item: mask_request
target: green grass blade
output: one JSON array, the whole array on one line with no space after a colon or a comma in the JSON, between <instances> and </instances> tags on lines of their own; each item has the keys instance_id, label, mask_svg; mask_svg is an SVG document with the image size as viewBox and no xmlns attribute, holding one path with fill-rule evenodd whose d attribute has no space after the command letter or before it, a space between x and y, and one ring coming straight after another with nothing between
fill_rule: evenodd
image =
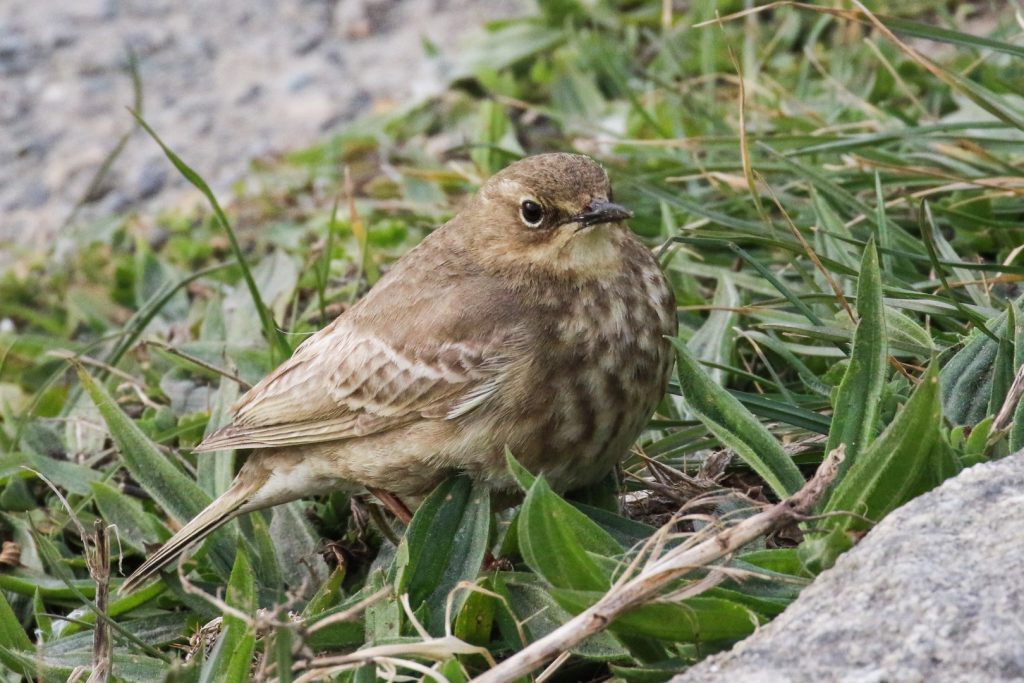
<instances>
[{"instance_id":1,"label":"green grass blade","mask_svg":"<svg viewBox=\"0 0 1024 683\"><path fill-rule=\"evenodd\" d=\"M276 362L282 361L291 355L291 348L284 334L277 328L272 315L262 298L236 236L227 217L208 184L201 177L170 149L137 112L129 110L143 128L157 143L178 171L206 197L218 222L227 234L233 254L239 265L262 324L268 342L272 347Z\"/></svg>"},{"instance_id":2,"label":"green grass blade","mask_svg":"<svg viewBox=\"0 0 1024 683\"><path fill-rule=\"evenodd\" d=\"M769 420L777 421L824 435L829 433L832 421L829 417L801 407L755 394L729 389L728 393L738 399L740 403L754 414Z\"/></svg>"},{"instance_id":3,"label":"green grass blade","mask_svg":"<svg viewBox=\"0 0 1024 683\"><path fill-rule=\"evenodd\" d=\"M943 269L940 265L939 257L936 246L936 236L937 231L929 205L925 201L919 220L922 233L929 257L933 267L943 286L952 295L947 299L956 306L963 314L969 320L985 335L998 343L998 338L986 325L984 318L979 314L965 306L955 295L947 280Z\"/></svg>"}]
</instances>

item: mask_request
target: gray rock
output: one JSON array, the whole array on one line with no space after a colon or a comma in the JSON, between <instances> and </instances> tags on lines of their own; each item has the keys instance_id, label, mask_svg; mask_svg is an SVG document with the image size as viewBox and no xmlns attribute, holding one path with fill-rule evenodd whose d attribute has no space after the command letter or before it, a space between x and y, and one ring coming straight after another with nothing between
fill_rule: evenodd
<instances>
[{"instance_id":1,"label":"gray rock","mask_svg":"<svg viewBox=\"0 0 1024 683\"><path fill-rule=\"evenodd\" d=\"M977 465L889 515L830 570L821 574L782 615L728 652L711 657L674 679L672 683L822 683L962 683L1024 681L1024 451L999 461Z\"/></svg>"},{"instance_id":2,"label":"gray rock","mask_svg":"<svg viewBox=\"0 0 1024 683\"><path fill-rule=\"evenodd\" d=\"M161 137L222 196L249 171L254 140L264 153L281 153L312 144L337 131L374 103L394 103L440 90L445 82L438 63L423 56L422 37L455 52L458 36L488 20L521 12L527 2L452 0L226 0L211 5L207 0L77 0L65 3L34 0L0 1L0 137L0 204L5 210L0 226L0 272L11 254L31 249L43 250L71 236L58 234L108 154L134 123L125 108L135 99L126 66L129 47L136 54L144 93L144 116ZM129 183L82 207L69 231L100 222L117 212L137 210L150 216L165 208L198 205L203 199L162 159L168 174L163 176L146 166L156 144L137 131L111 168L109 177Z\"/></svg>"}]
</instances>

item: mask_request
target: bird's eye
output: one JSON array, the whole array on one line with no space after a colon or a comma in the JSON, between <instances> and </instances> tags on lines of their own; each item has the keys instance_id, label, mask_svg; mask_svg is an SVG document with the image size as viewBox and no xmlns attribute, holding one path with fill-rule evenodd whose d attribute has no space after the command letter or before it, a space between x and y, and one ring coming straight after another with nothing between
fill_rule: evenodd
<instances>
[{"instance_id":1,"label":"bird's eye","mask_svg":"<svg viewBox=\"0 0 1024 683\"><path fill-rule=\"evenodd\" d=\"M528 199L521 202L520 209L521 218L526 225L530 227L536 227L540 225L544 217L544 208L536 202Z\"/></svg>"}]
</instances>

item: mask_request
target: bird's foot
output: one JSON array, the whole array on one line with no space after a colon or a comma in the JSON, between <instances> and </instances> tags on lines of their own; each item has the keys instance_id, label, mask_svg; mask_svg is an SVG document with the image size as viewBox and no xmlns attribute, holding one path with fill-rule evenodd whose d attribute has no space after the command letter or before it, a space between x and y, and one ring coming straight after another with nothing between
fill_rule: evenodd
<instances>
[{"instance_id":1,"label":"bird's foot","mask_svg":"<svg viewBox=\"0 0 1024 683\"><path fill-rule=\"evenodd\" d=\"M375 497L404 524L407 526L410 524L413 515L409 509L399 497L392 493L379 488L367 487L367 490Z\"/></svg>"}]
</instances>

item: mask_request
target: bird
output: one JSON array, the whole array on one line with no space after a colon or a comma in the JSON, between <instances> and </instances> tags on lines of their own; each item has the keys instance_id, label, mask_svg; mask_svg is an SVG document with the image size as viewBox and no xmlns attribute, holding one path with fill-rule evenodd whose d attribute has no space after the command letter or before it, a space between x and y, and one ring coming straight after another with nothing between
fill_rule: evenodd
<instances>
[{"instance_id":1,"label":"bird","mask_svg":"<svg viewBox=\"0 0 1024 683\"><path fill-rule=\"evenodd\" d=\"M454 473L464 473L494 491L515 491L516 483L507 468L506 449L531 472L543 475L556 492L574 489L603 479L630 449L665 394L674 359L669 339L678 333L674 295L653 253L626 225L633 213L614 202L608 174L601 164L586 155L557 152L524 157L491 176L453 218L431 233L395 263L361 299L295 349L295 353L236 402L231 422L205 438L194 451L252 450L228 489L172 536L121 585L121 592L131 591L175 559L185 549L238 515L318 494L339 490L369 490L398 512Z\"/></svg>"}]
</instances>

